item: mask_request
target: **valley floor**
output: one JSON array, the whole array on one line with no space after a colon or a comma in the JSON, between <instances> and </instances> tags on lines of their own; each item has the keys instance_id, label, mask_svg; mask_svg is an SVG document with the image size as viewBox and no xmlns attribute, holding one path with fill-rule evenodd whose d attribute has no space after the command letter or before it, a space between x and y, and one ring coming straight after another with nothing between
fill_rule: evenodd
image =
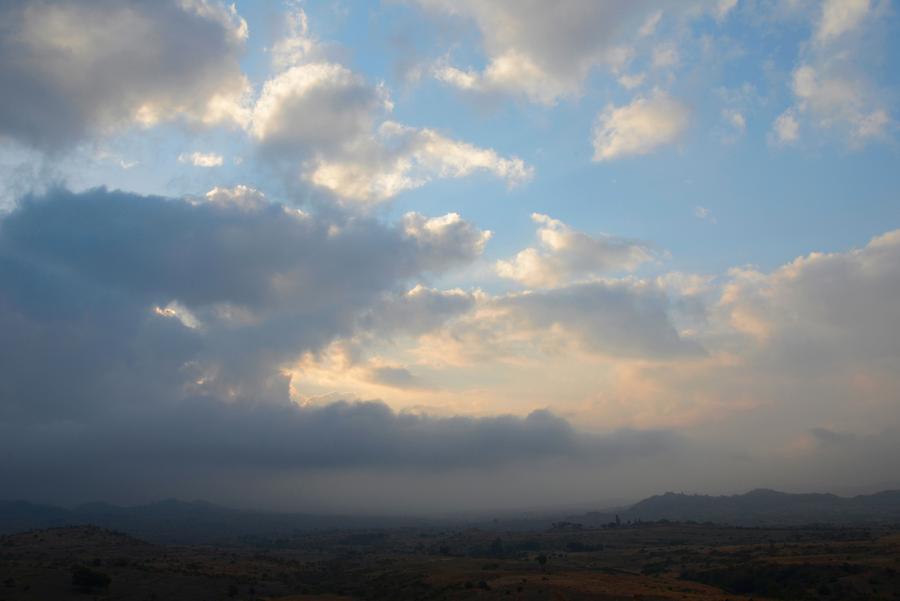
<instances>
[{"instance_id":1,"label":"valley floor","mask_svg":"<svg viewBox=\"0 0 900 601\"><path fill-rule=\"evenodd\" d=\"M280 538L246 540L227 546L165 546L146 543L123 534L88 526L41 530L0 537L0 601L44 600L48 599L164 601L216 599L302 601L457 599L655 600L810 599L900 599L900 527L735 528L695 524L655 523L591 530L567 523L543 532L503 532L473 529L405 529L298 533Z\"/></svg>"}]
</instances>

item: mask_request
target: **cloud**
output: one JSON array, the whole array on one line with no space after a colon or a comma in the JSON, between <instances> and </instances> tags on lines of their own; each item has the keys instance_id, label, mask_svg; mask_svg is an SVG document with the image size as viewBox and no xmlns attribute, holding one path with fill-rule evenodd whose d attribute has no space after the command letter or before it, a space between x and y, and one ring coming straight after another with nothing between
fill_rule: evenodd
<instances>
[{"instance_id":1,"label":"cloud","mask_svg":"<svg viewBox=\"0 0 900 601\"><path fill-rule=\"evenodd\" d=\"M363 77L338 64L328 63L309 63L291 67L266 82L254 108L250 130L266 152L304 158L315 153L328 153L349 150L371 131L379 112L389 110L391 103L384 88L370 86Z\"/></svg>"},{"instance_id":2,"label":"cloud","mask_svg":"<svg viewBox=\"0 0 900 601\"><path fill-rule=\"evenodd\" d=\"M858 27L869 13L871 9L871 0L826 0L822 5L822 12L814 36L817 42L826 43Z\"/></svg>"},{"instance_id":3,"label":"cloud","mask_svg":"<svg viewBox=\"0 0 900 601\"><path fill-rule=\"evenodd\" d=\"M793 92L798 102L797 111L810 114L817 126L823 129L845 126L849 128L848 135L854 143L862 143L872 138L883 136L891 120L886 111L871 104L872 99L868 98L863 83L847 78L839 77L825 78L812 66L802 65L793 73Z\"/></svg>"},{"instance_id":4,"label":"cloud","mask_svg":"<svg viewBox=\"0 0 900 601\"><path fill-rule=\"evenodd\" d=\"M678 65L679 59L677 48L671 44L664 44L658 46L653 50L651 62L653 67L656 69L664 69L673 67Z\"/></svg>"},{"instance_id":5,"label":"cloud","mask_svg":"<svg viewBox=\"0 0 900 601\"><path fill-rule=\"evenodd\" d=\"M773 139L778 143L787 144L795 143L799 138L799 129L800 127L793 110L788 109L775 120L772 131Z\"/></svg>"},{"instance_id":6,"label":"cloud","mask_svg":"<svg viewBox=\"0 0 900 601\"><path fill-rule=\"evenodd\" d=\"M369 375L370 379L374 383L396 388L407 389L423 388L423 385L418 378L407 369L403 367L389 366L382 366L372 368Z\"/></svg>"},{"instance_id":7,"label":"cloud","mask_svg":"<svg viewBox=\"0 0 900 601\"><path fill-rule=\"evenodd\" d=\"M340 65L332 63L307 63L294 66L267 81L253 111L251 130L264 156L281 163L307 181L343 199L364 203L385 201L406 190L417 188L434 179L465 177L477 172L485 172L503 180L512 186L528 181L534 170L517 157L503 157L494 151L449 138L432 129L411 127L386 119L393 106L383 86L371 86L359 75Z\"/></svg>"},{"instance_id":8,"label":"cloud","mask_svg":"<svg viewBox=\"0 0 900 601\"><path fill-rule=\"evenodd\" d=\"M583 283L545 291L515 294L497 299L496 307L506 312L504 318L509 319L517 330L551 333L558 328L588 352L617 357L658 357L695 355L704 353L702 347L695 341L683 337L673 325L670 314L673 307L667 295L653 284L640 282L614 281Z\"/></svg>"},{"instance_id":9,"label":"cloud","mask_svg":"<svg viewBox=\"0 0 900 601\"><path fill-rule=\"evenodd\" d=\"M810 429L839 423L842 429L865 434L877 429L897 427L896 400L900 391L900 337L900 310L891 301L900 291L900 232L892 231L872 239L865 247L842 252L808 254L767 273L751 267L733 268L722 281L700 281L699 297L708 305L706 319L695 326L693 336L708 353L703 360L623 371L622 390L630 390L635 405L655 404L684 415L684 419L720 423L738 437L747 423L766 424L767 434L758 440L742 439L749 452L761 453L776 446L789 446L789 440Z\"/></svg>"},{"instance_id":10,"label":"cloud","mask_svg":"<svg viewBox=\"0 0 900 601\"><path fill-rule=\"evenodd\" d=\"M721 423L749 453L764 453L813 427L840 424L843 429L864 434L877 428L898 428L895 399L900 392L900 312L893 300L900 292L900 232L892 231L876 237L861 248L840 252L808 254L767 273L751 267L734 268L719 278L669 272L648 283L632 278L570 284L547 290L477 298L469 311L450 318L422 340L420 360L441 361L471 379L479 368L496 371L503 384L494 393L499 400L509 389L533 391L536 399L556 393L557 407L568 407L583 417L622 415L621 424L666 427ZM741 424L751 419L772 429L769 435L757 441L741 436ZM428 354L429 348L440 348L440 354Z\"/></svg>"},{"instance_id":11,"label":"cloud","mask_svg":"<svg viewBox=\"0 0 900 601\"><path fill-rule=\"evenodd\" d=\"M683 335L676 326L674 317L682 308L662 287L653 282L626 279L575 283L555 288L493 296L477 294L471 309L424 336L420 350L427 355L430 348L442 349L434 360L460 365L501 364L506 361L519 364L541 357L603 357L612 361L633 359L664 360L680 357L702 356L705 351L695 339Z\"/></svg>"},{"instance_id":12,"label":"cloud","mask_svg":"<svg viewBox=\"0 0 900 601\"><path fill-rule=\"evenodd\" d=\"M435 218L428 218L418 213L411 212L405 214L401 221L401 227L406 239L416 242L421 257L426 264L465 263L470 262L480 255L491 236L491 231L483 231L463 220L456 212Z\"/></svg>"},{"instance_id":13,"label":"cloud","mask_svg":"<svg viewBox=\"0 0 900 601\"><path fill-rule=\"evenodd\" d=\"M194 204L210 203L214 205L250 211L257 211L262 210L268 205L268 201L261 191L245 185L238 185L233 187L217 186L205 193L203 197L197 198L189 197L185 200ZM303 214L298 211L298 215Z\"/></svg>"},{"instance_id":14,"label":"cloud","mask_svg":"<svg viewBox=\"0 0 900 601\"><path fill-rule=\"evenodd\" d=\"M299 497L318 486L327 501L367 504L379 494L387 507L452 505L468 497L537 501L601 498L610 480L627 496L642 487L733 486L817 470L814 485L834 482L841 457L840 478L870 477L872 457L893 457L900 394L897 299L900 235L890 231L858 249L806 255L773 270L741 265L718 277L677 272L655 274L656 247L534 213L536 239L490 265L481 259L492 235L456 214L391 213L369 207L434 181L476 176L511 188L530 181L535 170L509 148L403 118L386 85L341 61L351 53L322 44L295 2L266 50L273 69L250 87L238 64L248 33L236 11L214 1L111 2L4 3L0 36L0 130L13 161L27 163L34 177L11 174L9 198L35 180L52 181L53 153L137 126L236 124L248 170L283 173L306 192L287 197L338 199L335 204L283 204L248 186L220 187L186 198L161 198L97 189L78 194L55 188L25 199L0 216L0 476L19 490L93 496L122 490L146 497L233 492L244 502ZM645 155L681 141L695 120L685 90L722 65L706 62L719 37L710 27L734 14L735 0L712 0L662 12L648 3L567 1L550 9L536 2L424 2L425 10L474 26L484 56L452 50L430 66L446 85L483 94L507 94L546 106L577 97L602 69L630 92L598 113L593 138L596 162ZM896 126L881 48L889 2L792 2L811 29L786 77L787 100L772 112L772 143L796 144L820 133L860 146L891 135ZM719 92L710 117L714 135L731 142L749 131L776 96L747 84ZM130 180L148 171L121 173L115 165L154 167L127 137L89 153L92 166ZM679 449L671 427L710 444L694 460L670 470L669 455ZM225 167L226 159L193 143L167 155L186 164ZM449 289L475 269L499 290ZM696 218L715 222L705 201L686 205ZM755 24L767 22L752 2L739 10ZM648 426L662 430L585 434L589 431ZM741 481L724 450L742 455ZM674 75L701 55L699 68ZM885 460L878 474L897 469Z\"/></svg>"},{"instance_id":15,"label":"cloud","mask_svg":"<svg viewBox=\"0 0 900 601\"><path fill-rule=\"evenodd\" d=\"M733 130L735 135L742 135L746 129L746 120L744 116L740 111L733 109L723 109L722 113L722 117Z\"/></svg>"},{"instance_id":16,"label":"cloud","mask_svg":"<svg viewBox=\"0 0 900 601\"><path fill-rule=\"evenodd\" d=\"M310 472L480 470L558 460L586 465L605 464L670 448L677 440L667 433L637 432L599 436L577 432L567 421L545 410L524 416L441 417L395 412L380 402L342 402L299 407L290 400L288 371L301 355L317 353L336 340L376 335L382 341L439 327L442 320L465 313L477 300L469 293L424 288L398 289L409 281L473 261L488 236L454 215L431 219L410 213L394 226L361 216L309 214L268 200L255 189L215 189L205 196L186 199L149 197L100 189L75 194L58 188L43 196L26 198L0 221L0 329L0 472L11 494L48 494L76 501L111 492L109 482L142 499L155 498L164 490L184 494L192 481L248 499L246 483ZM384 362L370 364L369 377L389 387L417 390L424 384L405 366Z\"/></svg>"},{"instance_id":17,"label":"cloud","mask_svg":"<svg viewBox=\"0 0 900 601\"><path fill-rule=\"evenodd\" d=\"M426 372L428 381L456 387L452 391L477 391L485 406L527 407L553 397L555 410L588 427L631 427L677 429L709 451L742 456L741 460L697 458L705 467L699 486L741 487L750 481L771 485L819 488L848 484L862 485L889 478L897 462L887 462L874 476L862 454L851 453L845 441L865 439L900 428L896 408L900 387L900 312L893 301L900 292L900 232L891 230L858 249L806 255L770 271L740 266L719 277L674 272L646 281L630 278L570 284L546 290L510 294L473 296L467 309L452 314L421 336L414 353L404 348L403 365ZM808 442L813 427L844 433L840 441L820 435ZM422 391L420 403L439 403L447 397L439 391ZM687 467L672 476L677 483L691 479ZM839 458L840 471L829 470Z\"/></svg>"},{"instance_id":18,"label":"cloud","mask_svg":"<svg viewBox=\"0 0 900 601\"><path fill-rule=\"evenodd\" d=\"M320 160L308 173L307 178L313 183L334 193L340 197L362 202L375 202L389 199L403 191L418 188L434 179L448 179L465 177L477 172L484 172L495 176L513 187L528 181L533 177L533 169L517 157L504 158L491 149L485 149L448 138L431 129L415 129L387 120L378 129L377 135L359 153L334 160Z\"/></svg>"},{"instance_id":19,"label":"cloud","mask_svg":"<svg viewBox=\"0 0 900 601\"><path fill-rule=\"evenodd\" d=\"M331 481L326 495L340 494L334 481L345 475L364 483L367 475L378 480L402 478L399 483L372 483L364 488L383 496L390 489L393 507L425 513L429 504L410 500L418 479L440 474L446 485L454 483L461 473L497 475L510 467L523 466L539 481L542 465L557 462L586 469L618 464L624 460L676 452L682 444L678 437L666 431L622 431L603 436L580 434L565 420L543 409L522 417L438 417L396 412L379 402L336 402L321 406L253 406L198 399L176 406L132 407L125 411L111 411L92 420L58 426L15 428L6 423L0 425L0 476L15 485L6 488L8 494L55 499L59 502L83 502L97 495L115 499L145 500L196 489L259 505L275 505L286 493L294 511L311 501L303 495L325 474ZM468 491L469 503L482 508L498 492L497 482ZM354 496L363 502L344 503L352 511L373 513L370 495ZM282 480L294 483L291 493L280 492L272 486Z\"/></svg>"},{"instance_id":20,"label":"cloud","mask_svg":"<svg viewBox=\"0 0 900 601\"><path fill-rule=\"evenodd\" d=\"M873 40L886 22L883 2L874 4L867 0L829 0L814 5L818 10L809 16L815 24L811 41L804 46L790 82L790 89L795 101L775 121L771 136L778 143L794 143L799 139L801 130L832 132L847 141L851 147L859 148L873 141L889 139L896 124L888 109L891 100L874 76L880 71L880 56L872 52Z\"/></svg>"},{"instance_id":21,"label":"cloud","mask_svg":"<svg viewBox=\"0 0 900 601\"><path fill-rule=\"evenodd\" d=\"M714 16L719 21L723 21L734 9L737 6L738 0L718 0L714 10Z\"/></svg>"},{"instance_id":22,"label":"cloud","mask_svg":"<svg viewBox=\"0 0 900 601\"><path fill-rule=\"evenodd\" d=\"M6 343L0 351L7 366L24 366L2 376L3 414L25 419L49 410L78 413L121 396L139 402L157 397L176 399L195 394L260 401L287 397L287 382L280 371L285 363L355 331L357 320L411 279L469 263L480 254L487 236L455 215L432 219L409 213L399 226L359 217L322 218L266 201L250 187L230 191L218 189L201 198L174 200L95 190L76 195L59 189L41 198L26 199L0 224L0 272L5 283L0 296L0 318ZM38 375L51 368L59 373L49 380ZM144 382L139 391L129 391L134 381Z\"/></svg>"},{"instance_id":23,"label":"cloud","mask_svg":"<svg viewBox=\"0 0 900 601\"><path fill-rule=\"evenodd\" d=\"M522 418L503 416L489 418L435 417L392 411L387 405L377 402L335 402L320 406L226 404L214 399L193 399L189 403L112 411L73 429L90 431L95 435L75 446L72 438L64 437L55 446L97 459L107 449L121 448L120 458L139 468L144 461L157 466L171 460L197 468L227 466L256 468L274 471L319 468L382 467L412 467L426 469L445 469L466 466L492 467L498 463L519 462L555 456L590 458L589 438L580 436L566 421L543 410Z\"/></svg>"},{"instance_id":24,"label":"cloud","mask_svg":"<svg viewBox=\"0 0 900 601\"><path fill-rule=\"evenodd\" d=\"M716 223L716 219L711 213L709 209L700 205L696 205L693 212L695 217L699 219L707 221L711 223Z\"/></svg>"},{"instance_id":25,"label":"cloud","mask_svg":"<svg viewBox=\"0 0 900 601\"><path fill-rule=\"evenodd\" d=\"M253 108L248 128L264 158L282 168L292 178L299 178L342 200L365 204L385 201L407 190L418 188L435 179L460 178L480 172L490 174L514 186L530 180L534 170L517 157L502 157L495 151L450 138L433 129L411 127L388 119L394 105L384 84L372 84L359 74L336 62L328 60L320 44L309 33L306 15L301 8L295 7L288 13L288 33L274 46L274 64L280 70L265 82Z\"/></svg>"},{"instance_id":26,"label":"cloud","mask_svg":"<svg viewBox=\"0 0 900 601\"><path fill-rule=\"evenodd\" d=\"M595 278L606 273L620 271L631 271L652 258L654 254L647 244L605 234L594 237L573 229L562 222L539 213L532 213L532 220L539 225L537 233L540 244L540 248L530 247L518 253L510 261L501 260L496 263L496 271L502 277L513 279L532 287L551 287L567 283L574 279Z\"/></svg>"},{"instance_id":27,"label":"cloud","mask_svg":"<svg viewBox=\"0 0 900 601\"><path fill-rule=\"evenodd\" d=\"M286 3L288 7L283 21L285 29L282 36L276 41L271 50L273 65L280 71L317 57L322 54L321 43L310 33L308 19L305 12L297 0Z\"/></svg>"},{"instance_id":28,"label":"cloud","mask_svg":"<svg viewBox=\"0 0 900 601\"><path fill-rule=\"evenodd\" d=\"M625 88L629 90L636 88L643 84L645 80L645 76L642 72L637 74L626 74L622 75L618 78L618 82Z\"/></svg>"},{"instance_id":29,"label":"cloud","mask_svg":"<svg viewBox=\"0 0 900 601\"><path fill-rule=\"evenodd\" d=\"M655 283L631 279L580 283L537 292L498 295L395 286L423 271L471 262L484 236L455 218L411 217L392 227L369 219L309 215L266 201L258 191L219 189L204 197L182 201L97 191L78 195L59 193L26 202L0 223L0 325L5 333L0 349L0 451L0 472L21 491L93 495L111 478L143 498L192 490L188 482L202 482L205 490L234 491L236 470L242 483L328 475L323 491L344 475L360 487L365 476L446 471L446 486L460 470L494 476L478 493L489 496L508 483L505 469L526 465L537 483L549 483L545 462L613 474L682 450L668 429L687 424L709 450L727 448L747 455L740 464L706 455L668 469L665 482L738 487L745 477L785 483L799 473L810 486L835 481L837 460L841 481L851 482L860 464L892 447L870 437L872 415L881 428L896 427L900 316L891 300L900 292L900 232L888 232L855 251L809 254L769 273L746 268L733 270L722 286L709 278L675 273ZM436 417L392 411L381 403L289 404L282 359L343 339L363 345L409 335L448 360L461 349L470 354L470 368L503 380L509 388L493 391L500 397L519 390L533 390L524 407L551 394L562 413L520 417ZM403 363L388 357L359 362L360 374L378 390L406 395L478 403L479 380L448 392L435 390L436 363ZM571 428L575 419L657 427L665 430L589 435ZM679 325L691 296L711 300L709 320L690 333ZM71 488L74 465L98 465ZM689 480L694 461L705 466L705 480ZM396 496L415 490L414 476L405 476ZM220 263L238 280L216 283ZM275 291L239 298L239 293L268 285ZM740 434L757 422L770 424L765 433ZM791 436L812 437L809 446L794 448ZM383 243L393 246L388 258L374 258ZM454 256L450 251L462 245L472 250ZM652 467L639 472L644 487ZM343 263L341 249L355 245Z\"/></svg>"},{"instance_id":30,"label":"cloud","mask_svg":"<svg viewBox=\"0 0 900 601\"><path fill-rule=\"evenodd\" d=\"M657 91L652 96L646 97L639 96L629 104L618 107L610 105L598 115L593 134L594 161L602 161L647 154L662 146L675 142L684 132L689 125L690 112L684 105L662 92Z\"/></svg>"},{"instance_id":31,"label":"cloud","mask_svg":"<svg viewBox=\"0 0 900 601\"><path fill-rule=\"evenodd\" d=\"M374 306L371 312L364 316L364 329L378 335L391 335L401 333L416 336L436 329L449 319L465 313L473 309L480 295L469 293L459 289L449 290L441 290L425 287L420 284L405 293L387 296Z\"/></svg>"},{"instance_id":32,"label":"cloud","mask_svg":"<svg viewBox=\"0 0 900 601\"><path fill-rule=\"evenodd\" d=\"M662 11L652 2L615 0L602 2L587 0L567 0L550 5L534 0L519 1L503 0L487 4L473 0L405 0L432 15L452 18L473 26L478 31L484 56L483 66L460 66L449 51L433 63L431 73L436 80L465 92L483 95L509 95L549 107L565 99L577 98L593 73L604 71L614 74L627 89L640 85L643 76L621 76L624 69L646 47L651 47L648 63L660 70L677 67L680 62L679 50L673 41L656 42L663 17L690 26L690 22L708 14L721 24L736 5L736 0L671 3Z\"/></svg>"},{"instance_id":33,"label":"cloud","mask_svg":"<svg viewBox=\"0 0 900 601\"><path fill-rule=\"evenodd\" d=\"M283 33L271 47L273 73L255 92L238 64L248 34L246 22L231 8L212 0L115 3L110 1L62 3L44 0L32 3L7 3L0 16L9 25L0 36L0 86L11 91L0 100L0 135L46 151L60 152L93 137L116 133L133 124L147 126L173 121L191 124L230 124L244 128L265 162L278 168L292 180L313 184L337 199L375 204L436 179L465 177L482 171L514 186L529 180L534 171L519 158L460 141L432 129L408 127L387 119L393 107L387 89L329 58L327 48L310 33L306 13L298 6L289 4ZM222 158L212 154L185 152L178 160L201 167L221 166Z\"/></svg>"},{"instance_id":34,"label":"cloud","mask_svg":"<svg viewBox=\"0 0 900 601\"><path fill-rule=\"evenodd\" d=\"M621 46L627 44L629 35L634 35L651 13L652 5L641 1L594 2L589 0L570 0L552 5L537 1L501 1L486 4L478 1L418 0L417 4L434 14L453 16L472 21L481 33L487 63L483 70L461 69L445 62L436 66L434 73L437 79L460 89L485 93L506 93L520 95L533 102L551 106L561 98L576 95L593 68L617 64L621 56Z\"/></svg>"},{"instance_id":35,"label":"cloud","mask_svg":"<svg viewBox=\"0 0 900 601\"><path fill-rule=\"evenodd\" d=\"M638 35L642 37L652 36L655 32L663 15L663 10L657 10L649 15L638 31Z\"/></svg>"},{"instance_id":36,"label":"cloud","mask_svg":"<svg viewBox=\"0 0 900 601\"><path fill-rule=\"evenodd\" d=\"M784 353L794 352L817 357L826 363L819 364L824 371L836 364L850 365L878 357L900 357L900 345L895 333L900 330L900 312L890 299L900 292L900 271L897 261L900 256L900 231L892 231L872 239L865 247L844 253L815 253L799 258L767 275L752 269L733 270L733 279L723 292L722 304L735 328L767 344L781 347Z\"/></svg>"},{"instance_id":37,"label":"cloud","mask_svg":"<svg viewBox=\"0 0 900 601\"><path fill-rule=\"evenodd\" d=\"M172 0L148 3L135 1L119 2L110 0L65 2L42 0L35 2L5 2L0 10L0 19L5 25L0 36L0 87L5 91L0 102L0 134L29 146L56 153L87 138L135 124L149 124L180 119L202 124L241 121L241 100L249 87L238 62L247 34L247 25L235 10L217 2L183 2Z\"/></svg>"},{"instance_id":38,"label":"cloud","mask_svg":"<svg viewBox=\"0 0 900 601\"><path fill-rule=\"evenodd\" d=\"M221 155L213 153L208 153L195 152L188 154L183 152L178 158L179 162L183 163L187 163L197 167L203 167L207 168L212 167L218 167L223 165L224 159Z\"/></svg>"}]
</instances>

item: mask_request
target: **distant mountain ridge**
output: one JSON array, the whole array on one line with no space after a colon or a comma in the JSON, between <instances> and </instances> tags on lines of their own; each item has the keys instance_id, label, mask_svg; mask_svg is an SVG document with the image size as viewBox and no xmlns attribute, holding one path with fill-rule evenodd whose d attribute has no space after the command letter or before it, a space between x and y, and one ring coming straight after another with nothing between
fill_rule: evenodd
<instances>
[{"instance_id":1,"label":"distant mountain ridge","mask_svg":"<svg viewBox=\"0 0 900 601\"><path fill-rule=\"evenodd\" d=\"M580 521L586 525L599 525L615 521L616 514L623 521L656 521L660 520L710 522L743 526L760 525L783 525L894 522L900 522L900 490L889 490L872 494L843 497L827 493L786 493L768 489L757 489L743 494L720 496L699 495L669 492L647 498L617 512L597 512L567 518L572 521Z\"/></svg>"},{"instance_id":2,"label":"distant mountain ridge","mask_svg":"<svg viewBox=\"0 0 900 601\"><path fill-rule=\"evenodd\" d=\"M0 535L28 530L67 526L92 525L119 531L154 542L174 544L186 544L224 542L246 537L277 537L300 531L339 529L360 529L378 527L400 527L420 524L425 520L386 517L323 515L296 513L280 513L234 509L220 506L202 500L189 502L169 499L158 502L135 506L120 506L99 502L85 504L69 509L20 501L0 501Z\"/></svg>"},{"instance_id":3,"label":"distant mountain ridge","mask_svg":"<svg viewBox=\"0 0 900 601\"><path fill-rule=\"evenodd\" d=\"M101 502L84 504L71 509L20 501L0 501L0 535L34 529L89 524L119 531L154 542L181 544L225 542L243 538L275 538L298 532L318 530L387 528L436 525L449 525L454 520L398 517L322 515L299 513L274 513L227 508L204 501L187 502L169 499L149 504L126 507ZM873 494L845 497L824 493L793 494L758 488L742 495L712 496L668 492L647 498L628 507L567 517L565 521L595 527L614 523L617 516L622 523L658 520L708 522L741 526L782 526L824 524L900 523L900 490L889 490ZM551 519L533 519L530 528L541 529L550 525ZM489 527L474 520L456 520L457 525L464 523Z\"/></svg>"}]
</instances>

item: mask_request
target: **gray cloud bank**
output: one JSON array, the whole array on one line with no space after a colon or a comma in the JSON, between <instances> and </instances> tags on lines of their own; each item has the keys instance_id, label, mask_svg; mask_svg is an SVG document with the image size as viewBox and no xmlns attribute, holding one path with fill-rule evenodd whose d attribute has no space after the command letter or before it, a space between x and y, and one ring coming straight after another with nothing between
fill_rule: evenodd
<instances>
[{"instance_id":1,"label":"gray cloud bank","mask_svg":"<svg viewBox=\"0 0 900 601\"><path fill-rule=\"evenodd\" d=\"M109 493L114 481L119 498L154 498L162 485L178 495L177 482L222 482L238 471L249 479L319 470L409 470L427 473L465 469L489 470L504 466L560 459L586 464L607 463L628 456L648 456L677 446L677 439L665 432L622 432L602 437L579 433L564 419L542 410L523 417L435 417L398 413L377 402L300 406L291 402L283 367L305 352L315 352L337 338L361 331L416 333L429 325L421 313L424 305L438 307L438 317L468 308L466 296L420 288L404 293L410 281L470 262L480 253L487 235L455 215L432 219L412 213L396 224L331 212L325 218L264 200L257 191L217 189L203 198L169 199L96 189L77 194L58 188L41 197L27 197L0 222L0 391L0 473L7 495L82 500Z\"/></svg>"},{"instance_id":2,"label":"gray cloud bank","mask_svg":"<svg viewBox=\"0 0 900 601\"><path fill-rule=\"evenodd\" d=\"M70 420L32 426L23 432L20 428L4 428L5 441L15 441L24 465L32 467L112 465L111 451L115 450L115 462L127 462L129 469L155 470L168 464L179 469L229 468L274 471L295 469L392 468L439 471L461 468L486 468L558 458L582 462L609 462L629 454L648 455L677 446L677 439L669 433L623 431L603 437L580 434L567 421L542 409L522 418L511 416L484 417L435 417L395 412L381 402L336 402L320 406L227 404L215 399L190 399L183 403L128 408L114 407L88 420Z\"/></svg>"},{"instance_id":3,"label":"gray cloud bank","mask_svg":"<svg viewBox=\"0 0 900 601\"><path fill-rule=\"evenodd\" d=\"M510 296L499 301L500 305L510 310L514 320L520 320L523 328L547 328L557 325L566 327L585 348L592 351L627 357L662 357L703 354L703 348L695 341L683 338L671 321L672 301L664 292L654 286L632 284L628 282L590 282L557 289Z\"/></svg>"},{"instance_id":4,"label":"gray cloud bank","mask_svg":"<svg viewBox=\"0 0 900 601\"><path fill-rule=\"evenodd\" d=\"M0 319L5 335L3 364L14 368L1 385L4 417L22 419L45 415L45 410L73 416L106 399L137 403L197 394L261 401L287 398L287 380L277 371L285 362L352 332L361 313L401 287L408 279L442 271L471 259L480 252L484 234L459 218L435 222L412 214L398 227L363 218L320 219L264 200L248 206L246 198L212 196L193 202L148 197L98 190L76 195L59 189L44 198L28 198L0 224L0 275L6 284L0 296Z\"/></svg>"},{"instance_id":5,"label":"gray cloud bank","mask_svg":"<svg viewBox=\"0 0 900 601\"><path fill-rule=\"evenodd\" d=\"M60 503L97 499L136 503L173 495L284 509L415 511L516 507L637 497L669 489L727 493L755 486L808 489L891 481L894 462L871 459L895 456L896 372L895 304L891 304L900 238L894 231L853 252L805 257L769 274L736 269L711 315L728 336L683 336L671 320L678 301L657 285L636 280L596 281L499 296L418 285L479 258L489 235L455 214L432 218L412 212L393 223L338 210L317 214L269 201L257 190L217 188L201 198L170 199L96 189L80 193L59 189L26 198L0 220L0 473L4 495ZM515 357L517 336L546 341L553 332L589 355L625 356L644 363L640 377L662 391L682 391L687 401L707 396L729 402L737 392L772 401L738 418L671 431L628 431L590 435L560 416L541 410L527 416L443 417L396 412L378 401L299 405L292 400L290 369L302 356L326 351L335 340L365 345L436 332L473 353ZM403 366L373 364L371 377L414 391L427 385ZM882 436L851 421L859 412L853 401L863 402L884 428ZM738 348L744 359L732 366L716 364L717 343ZM791 403L778 402L785 390L798 390ZM677 369L686 361L697 369L685 375Z\"/></svg>"},{"instance_id":6,"label":"gray cloud bank","mask_svg":"<svg viewBox=\"0 0 900 601\"><path fill-rule=\"evenodd\" d=\"M191 122L208 123L230 121L247 84L238 62L247 34L245 22L233 11L219 4L202 2L93 0L59 3L41 0L27 2L7 0L0 4L0 89L0 135L44 150L57 151L75 144L91 133L109 131L135 122L148 123L184 118Z\"/></svg>"}]
</instances>

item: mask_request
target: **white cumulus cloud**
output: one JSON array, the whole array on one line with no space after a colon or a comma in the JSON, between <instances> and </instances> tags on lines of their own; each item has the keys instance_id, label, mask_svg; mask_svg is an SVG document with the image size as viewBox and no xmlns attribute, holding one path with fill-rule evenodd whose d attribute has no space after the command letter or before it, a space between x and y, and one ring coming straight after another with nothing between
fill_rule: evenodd
<instances>
[{"instance_id":1,"label":"white cumulus cloud","mask_svg":"<svg viewBox=\"0 0 900 601\"><path fill-rule=\"evenodd\" d=\"M406 190L417 188L435 179L460 178L479 172L490 174L512 186L528 181L534 170L518 157L504 157L492 149L479 147L444 135L433 129L411 127L388 119L393 106L385 86L371 84L362 76L339 64L326 62L312 62L292 66L266 82L253 110L250 131L266 157L284 165L302 179L332 193L336 198L362 203L375 203L389 199Z\"/></svg>"},{"instance_id":2,"label":"white cumulus cloud","mask_svg":"<svg viewBox=\"0 0 900 601\"><path fill-rule=\"evenodd\" d=\"M871 8L871 0L825 0L822 4L822 12L815 33L816 40L821 43L827 42L857 28L869 13Z\"/></svg>"},{"instance_id":3,"label":"white cumulus cloud","mask_svg":"<svg viewBox=\"0 0 900 601\"><path fill-rule=\"evenodd\" d=\"M662 92L657 91L648 97L641 96L624 106L609 106L599 114L594 130L593 140L595 161L605 161L624 157L648 154L660 147L675 142L687 129L690 119L690 111L686 106Z\"/></svg>"},{"instance_id":4,"label":"white cumulus cloud","mask_svg":"<svg viewBox=\"0 0 900 601\"><path fill-rule=\"evenodd\" d=\"M471 91L506 93L523 96L533 102L551 106L561 98L577 94L592 69L603 66L616 66L621 59L622 49L643 25L648 32L656 14L651 3L640 0L615 0L604 2L589 0L567 0L551 3L535 0L502 0L491 2L472 0L417 0L416 3L433 13L457 17L473 22L482 35L487 64L483 69L460 68L449 64L441 64L433 71L438 79L452 86Z\"/></svg>"},{"instance_id":5,"label":"white cumulus cloud","mask_svg":"<svg viewBox=\"0 0 900 601\"><path fill-rule=\"evenodd\" d=\"M574 229L562 222L543 214L533 213L532 220L539 226L537 233L540 246L526 248L509 260L501 260L496 263L496 272L502 277L516 280L530 287L552 287L567 283L575 279L594 278L606 273L618 271L630 271L652 258L654 254L647 244L605 234L591 236Z\"/></svg>"}]
</instances>

